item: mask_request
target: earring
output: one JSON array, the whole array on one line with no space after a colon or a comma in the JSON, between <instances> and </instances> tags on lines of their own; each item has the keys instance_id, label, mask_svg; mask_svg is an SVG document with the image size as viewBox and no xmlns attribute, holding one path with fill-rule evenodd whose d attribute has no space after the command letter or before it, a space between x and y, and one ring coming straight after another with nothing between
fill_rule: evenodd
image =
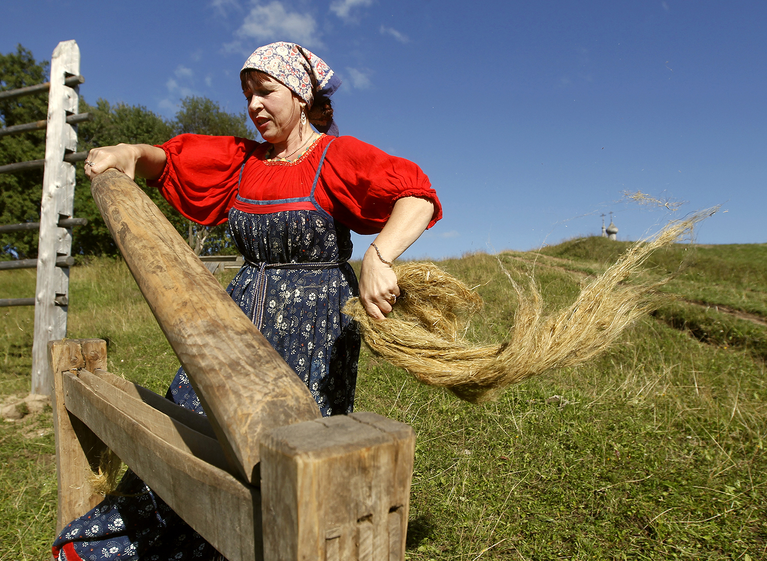
<instances>
[{"instance_id":1,"label":"earring","mask_svg":"<svg viewBox=\"0 0 767 561\"><path fill-rule=\"evenodd\" d=\"M301 122L301 125L305 127L307 119L305 113L302 109L301 114L301 119L300 117Z\"/></svg>"}]
</instances>

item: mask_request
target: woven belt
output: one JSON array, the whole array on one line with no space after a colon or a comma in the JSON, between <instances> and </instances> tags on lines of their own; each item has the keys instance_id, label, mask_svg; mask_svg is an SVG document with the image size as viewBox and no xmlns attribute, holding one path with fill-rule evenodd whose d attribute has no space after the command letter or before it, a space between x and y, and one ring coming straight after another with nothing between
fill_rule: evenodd
<instances>
[{"instance_id":1,"label":"woven belt","mask_svg":"<svg viewBox=\"0 0 767 561\"><path fill-rule=\"evenodd\" d=\"M253 262L249 260L245 259L245 264L259 268L259 278L251 314L251 318L255 326L261 331L262 326L266 296L266 275L263 274L266 269L318 270L336 268L349 262L347 261L331 262L279 263Z\"/></svg>"}]
</instances>

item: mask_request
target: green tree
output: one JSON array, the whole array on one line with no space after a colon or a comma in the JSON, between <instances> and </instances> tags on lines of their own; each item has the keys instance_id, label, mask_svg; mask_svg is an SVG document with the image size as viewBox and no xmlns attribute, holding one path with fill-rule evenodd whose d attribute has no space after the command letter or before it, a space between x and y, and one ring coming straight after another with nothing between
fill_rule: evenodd
<instances>
[{"instance_id":1,"label":"green tree","mask_svg":"<svg viewBox=\"0 0 767 561\"><path fill-rule=\"evenodd\" d=\"M230 114L220 108L218 104L204 97L188 97L181 100L181 106L173 121L167 121L142 106L132 106L121 103L113 105L101 98L93 107L80 98L80 112L92 113L93 120L78 125L78 151L87 151L96 147L128 143L161 144L176 134L189 133L251 137L246 113ZM88 219L88 225L75 228L72 252L76 255L116 255L118 251L90 194L89 182L85 176L82 164L77 164L74 215ZM0 225L38 221L43 171L36 170L13 174L0 174ZM207 228L191 223L170 206L156 189L139 179L138 183L182 235L190 235L190 243L198 253L235 253L236 249L225 226ZM0 91L20 88L40 84L48 80L48 62L36 62L32 53L19 45L16 52L0 56ZM45 131L0 137L0 165L44 158L45 144ZM46 119L48 95L36 95L0 101L0 125L7 127ZM0 235L0 258L37 256L37 231L21 234L17 233Z\"/></svg>"},{"instance_id":2,"label":"green tree","mask_svg":"<svg viewBox=\"0 0 767 561\"><path fill-rule=\"evenodd\" d=\"M127 143L161 144L173 136L174 125L142 106L130 106L122 103L111 105L107 100L99 99L94 107L81 100L81 112L89 112L93 117L91 121L81 124L78 131L78 150L83 151L98 147ZM77 186L75 190L75 216L88 219L88 224L77 228L73 237L73 254L96 255L116 255L118 250L91 196L88 180L84 173L82 164L77 167ZM186 228L186 219L168 204L156 188L147 186L145 181L137 178L136 182L158 206L178 231L184 235Z\"/></svg>"},{"instance_id":3,"label":"green tree","mask_svg":"<svg viewBox=\"0 0 767 561\"><path fill-rule=\"evenodd\" d=\"M251 134L248 125L248 117L245 111L238 114L229 113L221 109L218 103L204 97L189 96L182 99L180 108L175 116L174 125L175 134L192 133L219 136L233 136L248 138Z\"/></svg>"},{"instance_id":4,"label":"green tree","mask_svg":"<svg viewBox=\"0 0 767 561\"><path fill-rule=\"evenodd\" d=\"M204 97L192 97L184 97L181 101L181 106L175 117L174 126L176 134L190 133L220 136L234 136L247 138L251 136L251 132L248 127L248 117L245 111L238 114L232 114L222 110L216 102ZM187 235L190 246L194 248L196 254L232 254L237 252L226 224L213 227L205 227L189 221Z\"/></svg>"},{"instance_id":5,"label":"green tree","mask_svg":"<svg viewBox=\"0 0 767 561\"><path fill-rule=\"evenodd\" d=\"M0 174L0 224L13 224L39 221L43 171L39 169L18 173ZM37 62L31 52L18 45L16 51L5 55L0 54L0 91L11 90L40 84L48 81L49 65L47 61ZM0 137L0 165L45 158L45 137L44 130ZM48 95L28 96L0 101L0 125L8 127L46 119ZM16 256L23 258L35 257L37 253L38 234L35 230L24 233L0 234L0 257L5 258Z\"/></svg>"}]
</instances>

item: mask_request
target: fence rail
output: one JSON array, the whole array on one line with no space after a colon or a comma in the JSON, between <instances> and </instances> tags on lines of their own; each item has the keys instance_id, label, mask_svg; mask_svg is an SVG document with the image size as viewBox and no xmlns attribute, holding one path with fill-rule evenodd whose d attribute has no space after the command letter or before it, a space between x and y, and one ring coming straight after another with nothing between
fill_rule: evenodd
<instances>
[{"instance_id":1,"label":"fence rail","mask_svg":"<svg viewBox=\"0 0 767 561\"><path fill-rule=\"evenodd\" d=\"M17 125L0 129L0 137L8 135L17 134L39 130L44 130L47 126L47 120L41 120L30 123ZM73 125L92 120L93 116L89 113L83 113L81 114L71 115L66 118L66 123Z\"/></svg>"},{"instance_id":2,"label":"fence rail","mask_svg":"<svg viewBox=\"0 0 767 561\"><path fill-rule=\"evenodd\" d=\"M5 233L34 230L38 230L40 226L40 222L30 222L18 224L0 226L0 234ZM58 220L57 226L63 228L70 228L74 226L80 226L87 225L87 219L83 218L67 218Z\"/></svg>"},{"instance_id":3,"label":"fence rail","mask_svg":"<svg viewBox=\"0 0 767 561\"><path fill-rule=\"evenodd\" d=\"M35 298L11 298L9 299L0 299L0 307L35 306ZM68 298L65 296L57 296L54 300L55 306L68 306Z\"/></svg>"},{"instance_id":4,"label":"fence rail","mask_svg":"<svg viewBox=\"0 0 767 561\"><path fill-rule=\"evenodd\" d=\"M13 173L43 168L46 166L46 159L39 159L0 166L0 173ZM84 151L82 152L75 152L64 155L63 161L69 163L74 163L86 160L88 152Z\"/></svg>"},{"instance_id":5,"label":"fence rail","mask_svg":"<svg viewBox=\"0 0 767 561\"><path fill-rule=\"evenodd\" d=\"M0 101L8 100L30 95L34 95L44 93L51 89L51 82L47 82L42 84L12 90L8 90L0 92ZM64 85L72 88L76 87L85 82L84 76L77 75L67 77L63 80Z\"/></svg>"},{"instance_id":6,"label":"fence rail","mask_svg":"<svg viewBox=\"0 0 767 561\"><path fill-rule=\"evenodd\" d=\"M38 264L38 259L21 259L23 260L0 261L0 270L32 269L37 268ZM74 265L74 258L70 256L61 256L56 258L55 265L61 268L68 268Z\"/></svg>"}]
</instances>

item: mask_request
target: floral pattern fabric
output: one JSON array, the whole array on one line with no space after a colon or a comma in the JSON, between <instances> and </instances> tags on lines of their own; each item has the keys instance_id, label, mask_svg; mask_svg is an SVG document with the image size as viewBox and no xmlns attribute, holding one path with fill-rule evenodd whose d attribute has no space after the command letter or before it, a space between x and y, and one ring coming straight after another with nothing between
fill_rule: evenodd
<instances>
[{"instance_id":1,"label":"floral pattern fabric","mask_svg":"<svg viewBox=\"0 0 767 561\"><path fill-rule=\"evenodd\" d=\"M277 79L311 106L316 95L327 97L331 96L342 83L325 61L310 51L295 43L283 42L276 42L258 48L246 60L241 71L251 69L263 72Z\"/></svg>"}]
</instances>

